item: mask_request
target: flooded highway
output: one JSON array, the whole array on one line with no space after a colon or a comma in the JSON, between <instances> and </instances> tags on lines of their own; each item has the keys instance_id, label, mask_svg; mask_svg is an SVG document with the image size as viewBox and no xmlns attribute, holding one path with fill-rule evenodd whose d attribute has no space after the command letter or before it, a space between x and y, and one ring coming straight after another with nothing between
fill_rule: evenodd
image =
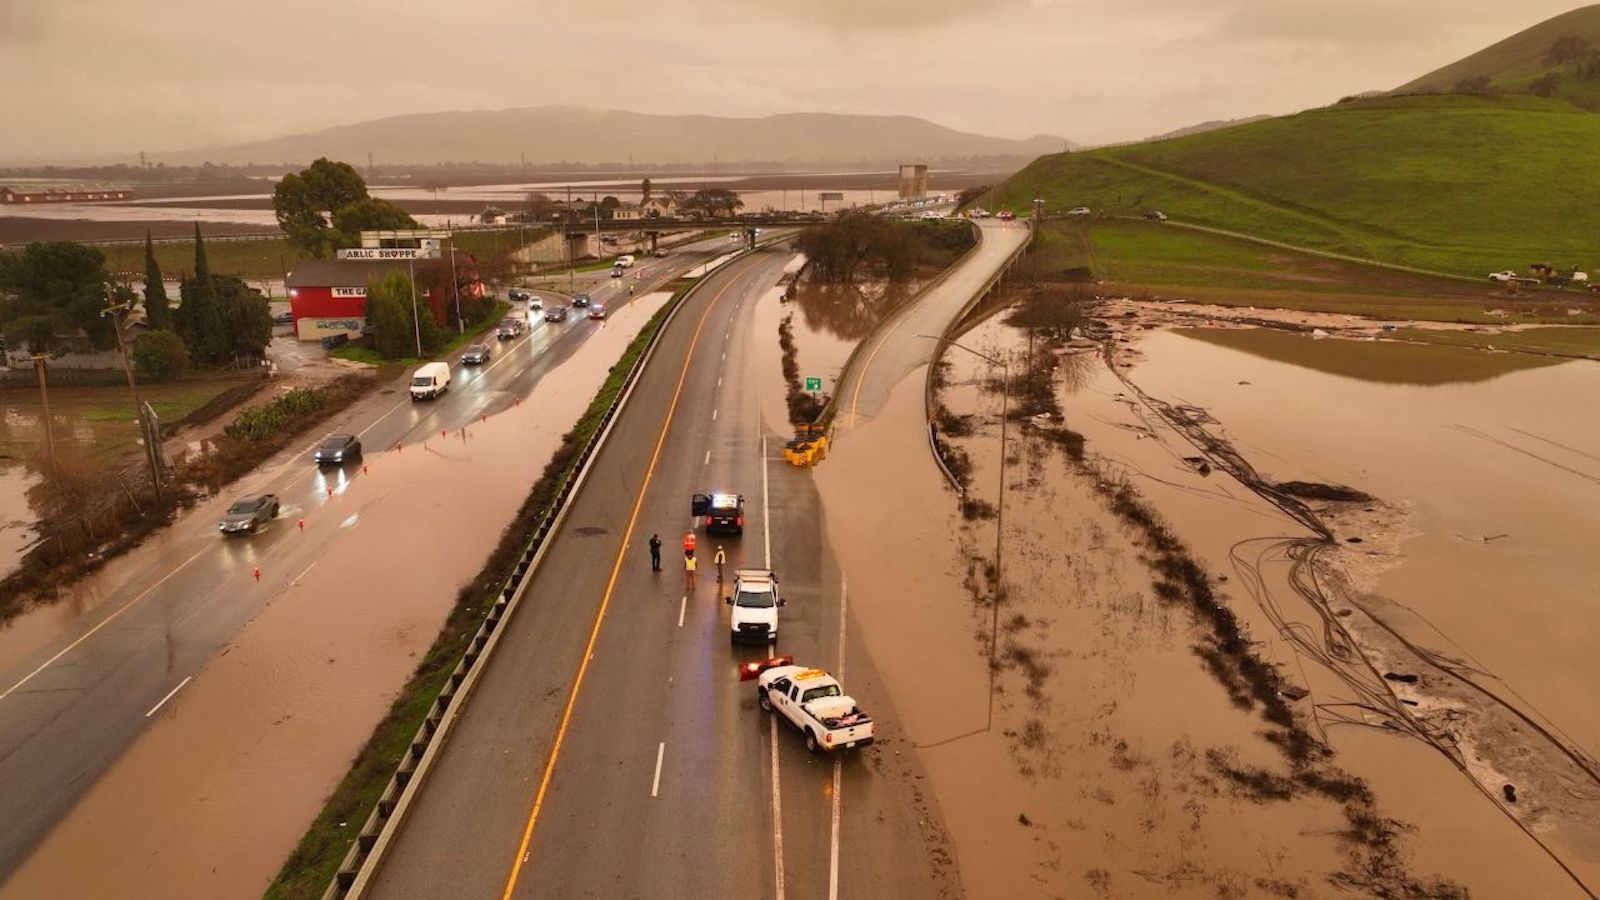
<instances>
[{"instance_id":1,"label":"flooded highway","mask_svg":"<svg viewBox=\"0 0 1600 900\"><path fill-rule=\"evenodd\" d=\"M401 447L370 452L361 471L318 471L308 485L328 498L313 514L292 508L259 539L235 540L228 548L237 561L207 605L255 595L249 624L191 678L171 677L172 695L151 694L147 717L155 720L0 891L0 897L77 896L257 896L265 886L434 637L460 586L474 576L564 433L585 407L612 364L666 295L655 293L618 308L583 348L514 402L496 404L498 412ZM167 649L176 664L192 658L196 649L167 621ZM111 843L120 849L98 867L85 868L80 860ZM310 545L310 550L271 553L273 543ZM485 408L498 397L478 396ZM470 374L462 393L474 390Z\"/></svg>"}]
</instances>

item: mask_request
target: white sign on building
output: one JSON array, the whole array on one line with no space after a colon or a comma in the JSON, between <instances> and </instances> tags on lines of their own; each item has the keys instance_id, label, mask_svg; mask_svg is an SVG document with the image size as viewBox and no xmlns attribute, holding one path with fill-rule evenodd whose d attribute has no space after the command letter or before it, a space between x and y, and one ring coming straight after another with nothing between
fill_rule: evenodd
<instances>
[{"instance_id":1,"label":"white sign on building","mask_svg":"<svg viewBox=\"0 0 1600 900\"><path fill-rule=\"evenodd\" d=\"M411 260L436 258L438 252L436 246L430 251L428 247L412 248L349 248L337 250L337 258L349 260Z\"/></svg>"}]
</instances>

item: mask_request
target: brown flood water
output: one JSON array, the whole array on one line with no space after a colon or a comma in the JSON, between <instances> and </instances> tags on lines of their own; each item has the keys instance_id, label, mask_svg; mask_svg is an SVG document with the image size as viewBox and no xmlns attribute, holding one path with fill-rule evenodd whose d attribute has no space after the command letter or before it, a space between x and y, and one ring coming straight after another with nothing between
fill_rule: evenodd
<instances>
[{"instance_id":1,"label":"brown flood water","mask_svg":"<svg viewBox=\"0 0 1600 900\"><path fill-rule=\"evenodd\" d=\"M1335 607L1354 608L1344 622L1377 670L1422 676L1418 685L1386 683L1360 666L1320 664L1291 633L1316 634L1322 626L1293 590L1280 539L1304 536L1306 531L1219 470L1204 477L1183 459L1198 453L1098 362L1086 387L1062 401L1069 426L1088 436L1088 449L1130 479L1214 573L1231 576L1227 597L1269 659L1303 680L1313 695L1299 706L1338 751L1337 764L1371 784L1383 811L1418 827L1409 843L1415 872L1438 873L1472 888L1474 896L1584 896L1517 825L1521 823L1593 889L1600 866L1595 790L1560 747L1589 760L1600 750L1600 666L1591 650L1600 629L1593 590L1600 563L1587 549L1600 529L1600 422L1584 414L1600 385L1600 366L1429 348L1323 340L1275 332L1211 331L1181 334L1160 331L1141 334L1125 357L1129 378L1153 398L1205 409L1210 434L1223 436L1269 479L1347 484L1377 497L1372 504L1315 504L1340 543L1317 563ZM1385 711L1397 703L1458 746L1477 784L1425 744L1381 727L1402 717ZM1528 742L1526 721L1549 727L1557 739ZM1424 668L1395 635L1411 642L1442 668ZM1489 693L1464 692L1447 674L1458 673ZM1501 798L1502 782L1519 789L1514 803ZM1492 696L1528 718L1520 720L1488 700Z\"/></svg>"},{"instance_id":2,"label":"brown flood water","mask_svg":"<svg viewBox=\"0 0 1600 900\"><path fill-rule=\"evenodd\" d=\"M564 433L581 412L622 350L668 295L654 293L617 311L583 350L544 379L522 405L450 437L370 457L371 474L353 480L333 501L349 515L343 537L292 582L158 714L159 721L108 771L4 887L0 897L244 898L260 895L436 635L460 587L477 571ZM427 560L427 564L392 565L396 559Z\"/></svg>"},{"instance_id":3,"label":"brown flood water","mask_svg":"<svg viewBox=\"0 0 1600 900\"><path fill-rule=\"evenodd\" d=\"M35 539L33 528L37 520L30 508L27 498L27 491L38 479L25 466L18 464L0 466L0 578L5 578L18 564Z\"/></svg>"},{"instance_id":4,"label":"brown flood water","mask_svg":"<svg viewBox=\"0 0 1600 900\"><path fill-rule=\"evenodd\" d=\"M957 857L964 893L975 898L1038 896L1247 896L1258 878L1276 878L1291 888L1340 863L1333 841L1301 835L1324 835L1342 826L1332 804L1260 805L1236 798L1209 773L1204 753L1215 748L1242 765L1269 763L1276 753L1253 736L1258 720L1235 709L1189 654L1187 623L1154 601L1137 549L1083 483L1048 475L1049 457L1018 478L1020 506L1009 513L1006 581L1014 591L1003 613L998 689L992 729L986 730L988 677L985 663L991 612L964 587L974 557L991 552L992 524L966 528L926 449L921 370L901 382L880 414L842 440L816 472L833 542L849 581L853 618L900 716L899 725L925 767ZM938 679L928 679L928 660L938 660ZM975 457L988 437L967 442Z\"/></svg>"}]
</instances>

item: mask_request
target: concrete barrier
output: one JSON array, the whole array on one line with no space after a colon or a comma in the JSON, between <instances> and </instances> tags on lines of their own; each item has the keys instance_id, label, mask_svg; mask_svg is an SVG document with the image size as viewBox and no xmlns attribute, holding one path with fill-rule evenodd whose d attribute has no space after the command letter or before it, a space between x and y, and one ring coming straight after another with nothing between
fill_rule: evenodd
<instances>
[{"instance_id":1,"label":"concrete barrier","mask_svg":"<svg viewBox=\"0 0 1600 900\"><path fill-rule=\"evenodd\" d=\"M669 313L629 372L622 390L605 412L598 430L579 454L577 465L560 486L551 505L530 534L519 561L452 674L445 683L379 799L323 895L323 900L353 900L363 896L403 822L495 647L503 631L502 624L518 607L533 573L543 561L550 545L547 538L563 524L571 506L570 501L589 477L592 460L606 444L618 414L624 409L663 335L692 294L705 282L703 277L690 287ZM720 263L718 270L746 256L748 250ZM783 234L757 246L762 247L790 238Z\"/></svg>"}]
</instances>

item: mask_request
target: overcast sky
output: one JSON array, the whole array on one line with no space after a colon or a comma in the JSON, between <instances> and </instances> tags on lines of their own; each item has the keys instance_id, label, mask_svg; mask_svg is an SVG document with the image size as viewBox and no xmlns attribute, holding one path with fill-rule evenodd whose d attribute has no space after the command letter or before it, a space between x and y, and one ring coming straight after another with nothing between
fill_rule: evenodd
<instances>
[{"instance_id":1,"label":"overcast sky","mask_svg":"<svg viewBox=\"0 0 1600 900\"><path fill-rule=\"evenodd\" d=\"M1570 0L934 0L661 0L622 4L512 0L271 0L0 0L0 160L98 157L107 159L268 137L410 112L573 104L657 112L752 116L803 111L914 115L965 130L1015 138L1046 132L1089 144L1133 139L1206 120L1295 111L1365 90L1391 88L1576 5Z\"/></svg>"}]
</instances>

